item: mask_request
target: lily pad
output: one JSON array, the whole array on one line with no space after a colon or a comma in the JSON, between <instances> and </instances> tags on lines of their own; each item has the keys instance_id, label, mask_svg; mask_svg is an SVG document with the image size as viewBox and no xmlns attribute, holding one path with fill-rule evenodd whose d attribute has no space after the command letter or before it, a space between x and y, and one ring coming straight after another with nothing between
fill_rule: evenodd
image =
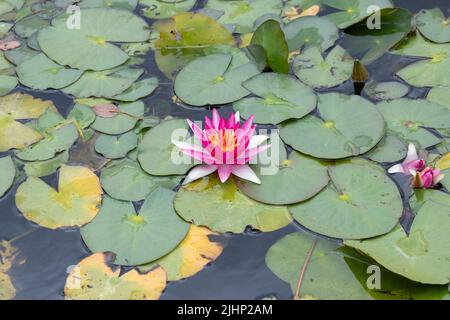
<instances>
[{"instance_id":1,"label":"lily pad","mask_svg":"<svg viewBox=\"0 0 450 320\"><path fill-rule=\"evenodd\" d=\"M103 8L101 7L108 8L112 8L123 9L133 11L136 7L139 1L137 0L82 0L81 2L77 4L81 8Z\"/></svg>"},{"instance_id":2,"label":"lily pad","mask_svg":"<svg viewBox=\"0 0 450 320\"><path fill-rule=\"evenodd\" d=\"M143 6L142 12L146 17L154 19L164 19L169 18L180 12L186 12L191 10L196 4L196 0L175 0L170 1L164 0L141 0L139 4Z\"/></svg>"},{"instance_id":3,"label":"lily pad","mask_svg":"<svg viewBox=\"0 0 450 320\"><path fill-rule=\"evenodd\" d=\"M20 82L24 85L31 88L43 90L52 88L53 89L60 89L73 83L80 78L84 71L66 68L55 63L51 60L41 53L20 64L16 69Z\"/></svg>"},{"instance_id":4,"label":"lily pad","mask_svg":"<svg viewBox=\"0 0 450 320\"><path fill-rule=\"evenodd\" d=\"M448 190L450 191L450 153L446 153L436 161L436 168L440 169L444 175L444 179L442 180L441 181L442 185Z\"/></svg>"},{"instance_id":5,"label":"lily pad","mask_svg":"<svg viewBox=\"0 0 450 320\"><path fill-rule=\"evenodd\" d=\"M42 135L34 129L30 128L8 116L0 115L0 152L7 151L11 149L21 149L26 147L42 139Z\"/></svg>"},{"instance_id":6,"label":"lily pad","mask_svg":"<svg viewBox=\"0 0 450 320\"><path fill-rule=\"evenodd\" d=\"M103 118L98 116L94 122L91 127L97 131L107 134L113 135L117 134L121 134L133 129L140 117L144 116L145 110L145 104L141 101L130 103L123 103L118 106L120 113L110 118Z\"/></svg>"},{"instance_id":7,"label":"lily pad","mask_svg":"<svg viewBox=\"0 0 450 320\"><path fill-rule=\"evenodd\" d=\"M328 184L329 178L326 166L318 161L314 159L304 156L294 150L287 158L285 155L281 157L280 167L277 173L272 175L267 175L261 174L259 169L255 168L257 176L260 177L261 183L258 185L250 182L240 181L236 182L240 191L255 200L265 203L279 205L297 203L308 199L314 196L318 193Z\"/></svg>"},{"instance_id":8,"label":"lily pad","mask_svg":"<svg viewBox=\"0 0 450 320\"><path fill-rule=\"evenodd\" d=\"M220 235L203 227L199 227L195 225L191 225L188 233L185 239L171 252L166 256L146 266L139 267L140 270L148 270L158 265L162 267L167 273L168 281L176 281L193 276L203 269L207 265L217 259L223 251L223 247L220 243L212 241L210 237Z\"/></svg>"},{"instance_id":9,"label":"lily pad","mask_svg":"<svg viewBox=\"0 0 450 320\"><path fill-rule=\"evenodd\" d=\"M96 117L96 116L92 108L86 105L79 104L75 104L74 106L68 115L68 119L74 119L77 123L77 124L80 128L84 129L88 127L95 121Z\"/></svg>"},{"instance_id":10,"label":"lily pad","mask_svg":"<svg viewBox=\"0 0 450 320\"><path fill-rule=\"evenodd\" d=\"M387 129L393 132L405 141L412 142L419 148L427 148L440 142L439 138L424 128L446 129L450 129L450 110L437 104L424 100L414 100L403 98L377 104L378 109L382 114L386 122Z\"/></svg>"},{"instance_id":11,"label":"lily pad","mask_svg":"<svg viewBox=\"0 0 450 320\"><path fill-rule=\"evenodd\" d=\"M143 71L142 69L134 69L126 67L120 67L115 69L103 71L86 71L76 82L62 90L65 93L70 94L78 98L97 97L112 97L124 93L125 90L129 89L138 78L142 75Z\"/></svg>"},{"instance_id":12,"label":"lily pad","mask_svg":"<svg viewBox=\"0 0 450 320\"><path fill-rule=\"evenodd\" d=\"M450 24L449 19L445 17L442 11L438 7L433 9L424 9L419 12L416 17L416 22L417 28L425 37L434 42L443 43L450 42Z\"/></svg>"},{"instance_id":13,"label":"lily pad","mask_svg":"<svg viewBox=\"0 0 450 320\"><path fill-rule=\"evenodd\" d=\"M146 79L134 83L133 85L126 90L120 94L112 97L112 99L121 101L132 102L145 97L151 94L158 86L158 79L154 77Z\"/></svg>"},{"instance_id":14,"label":"lily pad","mask_svg":"<svg viewBox=\"0 0 450 320\"><path fill-rule=\"evenodd\" d=\"M244 232L247 226L251 226L256 229L266 232L273 231L284 227L290 223L292 219L286 207L278 206L272 206L259 203L249 198L239 191L235 183L231 179L222 184L216 175L212 175L184 186L180 189L175 198L174 205L176 211L182 218L197 225L205 226L214 231L240 233Z\"/></svg>"},{"instance_id":15,"label":"lily pad","mask_svg":"<svg viewBox=\"0 0 450 320\"><path fill-rule=\"evenodd\" d=\"M342 0L338 1L332 0L323 0L322 3L333 8L341 10L327 15L326 18L336 23L339 28L345 28L354 24L362 20L372 14L372 12L368 11L369 7L376 6L381 9L386 8L393 8L393 3L389 0Z\"/></svg>"},{"instance_id":16,"label":"lily pad","mask_svg":"<svg viewBox=\"0 0 450 320\"><path fill-rule=\"evenodd\" d=\"M0 96L3 96L9 93L17 86L18 82L17 78L14 76L12 76L0 75Z\"/></svg>"},{"instance_id":17,"label":"lily pad","mask_svg":"<svg viewBox=\"0 0 450 320\"><path fill-rule=\"evenodd\" d=\"M124 159L124 160L113 162L107 167L102 170L100 179L103 189L112 197L119 200L132 201L139 201L143 200L158 187L164 187L169 189L173 189L181 182L181 177L174 176L162 177L152 176L144 172L137 161L129 159Z\"/></svg>"},{"instance_id":18,"label":"lily pad","mask_svg":"<svg viewBox=\"0 0 450 320\"><path fill-rule=\"evenodd\" d=\"M198 58L184 67L177 76L174 83L175 94L185 103L195 106L213 105L230 103L240 99L248 95L249 91L242 86L242 83L253 76L259 73L257 66L250 62L236 64L235 59L232 55L226 54L214 54L207 56Z\"/></svg>"},{"instance_id":19,"label":"lily pad","mask_svg":"<svg viewBox=\"0 0 450 320\"><path fill-rule=\"evenodd\" d=\"M448 87L436 86L438 87L433 87L429 92L427 96L427 100L441 105L445 107L450 110L450 90Z\"/></svg>"},{"instance_id":20,"label":"lily pad","mask_svg":"<svg viewBox=\"0 0 450 320\"><path fill-rule=\"evenodd\" d=\"M16 175L16 168L10 156L8 156L0 158L0 166L2 173L0 177L0 198L8 191L13 183L14 179Z\"/></svg>"},{"instance_id":21,"label":"lily pad","mask_svg":"<svg viewBox=\"0 0 450 320\"><path fill-rule=\"evenodd\" d=\"M367 83L364 89L364 93L372 99L377 100L392 100L401 98L407 95L409 91L409 87L399 82L392 81L384 82L380 82L372 81Z\"/></svg>"},{"instance_id":22,"label":"lily pad","mask_svg":"<svg viewBox=\"0 0 450 320\"><path fill-rule=\"evenodd\" d=\"M370 159L377 162L384 163L391 163L399 161L405 158L407 154L407 147L404 141L395 135L388 132L385 137L370 151L365 155Z\"/></svg>"},{"instance_id":23,"label":"lily pad","mask_svg":"<svg viewBox=\"0 0 450 320\"><path fill-rule=\"evenodd\" d=\"M362 239L376 236L387 233L394 228L402 214L403 208L401 196L394 182L381 171L370 166L348 163L344 163L328 168L331 182L326 189L313 198L305 202L289 207L294 219L307 228L321 234L331 237L347 239Z\"/></svg>"},{"instance_id":24,"label":"lily pad","mask_svg":"<svg viewBox=\"0 0 450 320\"><path fill-rule=\"evenodd\" d=\"M98 177L91 171L84 167L63 165L60 170L59 176L58 192L40 179L35 177L28 177L26 181L19 186L16 195L16 204L18 208L23 214L25 218L42 226L50 229L54 229L66 227L76 227L81 226L89 222L98 214L98 207L101 202L102 191Z\"/></svg>"},{"instance_id":25,"label":"lily pad","mask_svg":"<svg viewBox=\"0 0 450 320\"><path fill-rule=\"evenodd\" d=\"M125 157L129 152L137 147L138 141L138 136L134 132L130 131L120 136L114 136L103 134L98 137L95 144L95 150L104 156L109 159L116 159Z\"/></svg>"},{"instance_id":26,"label":"lily pad","mask_svg":"<svg viewBox=\"0 0 450 320\"><path fill-rule=\"evenodd\" d=\"M50 21L44 18L37 14L32 14L16 22L14 26L14 32L22 38L29 38L38 31L50 25Z\"/></svg>"},{"instance_id":27,"label":"lily pad","mask_svg":"<svg viewBox=\"0 0 450 320\"><path fill-rule=\"evenodd\" d=\"M306 84L315 88L327 88L334 87L344 82L350 78L352 74L354 62L353 58L340 46L336 46L328 55L324 60L321 55L320 50L316 47L308 48L299 55L295 57L293 65L294 72L299 79Z\"/></svg>"},{"instance_id":28,"label":"lily pad","mask_svg":"<svg viewBox=\"0 0 450 320\"><path fill-rule=\"evenodd\" d=\"M251 97L241 99L233 104L235 110L239 111L241 116L245 119L254 114L254 122L264 124L276 124L288 119L297 118L301 118L315 109L317 101L316 95L313 90L290 76L274 73L263 73L252 78L243 83L243 86L252 93L261 98Z\"/></svg>"},{"instance_id":29,"label":"lily pad","mask_svg":"<svg viewBox=\"0 0 450 320\"><path fill-rule=\"evenodd\" d=\"M311 47L313 46L318 48L320 52L323 52L334 45L334 43L338 40L339 36L338 30L335 24L322 17L307 16L296 19L285 26L284 30L290 51L294 51L302 48L303 47Z\"/></svg>"},{"instance_id":30,"label":"lily pad","mask_svg":"<svg viewBox=\"0 0 450 320\"><path fill-rule=\"evenodd\" d=\"M114 255L110 253L96 253L84 259L72 268L68 276L64 289L65 299L70 300L158 300L166 286L166 273L162 268L158 268L151 270L146 273L141 273L134 269L128 271L122 274L120 268L113 266Z\"/></svg>"},{"instance_id":31,"label":"lily pad","mask_svg":"<svg viewBox=\"0 0 450 320\"><path fill-rule=\"evenodd\" d=\"M68 162L69 158L69 153L66 149L66 151L62 152L54 157L54 158L42 161L25 162L24 169L27 176L42 177L50 175L54 173L64 164Z\"/></svg>"},{"instance_id":32,"label":"lily pad","mask_svg":"<svg viewBox=\"0 0 450 320\"><path fill-rule=\"evenodd\" d=\"M383 118L372 103L358 96L348 96L337 93L328 93L319 95L318 109L320 113L320 118L316 116L308 116L298 120L289 122L284 125L280 131L280 135L284 142L291 146L296 150L313 156L318 158L331 159L336 159L349 157L365 153L374 147L382 138L384 134L384 123Z\"/></svg>"},{"instance_id":33,"label":"lily pad","mask_svg":"<svg viewBox=\"0 0 450 320\"><path fill-rule=\"evenodd\" d=\"M412 212L417 215L422 207L425 203L430 201L444 205L448 206L450 209L450 194L443 191L432 189L415 189L412 195L409 200L410 207Z\"/></svg>"},{"instance_id":34,"label":"lily pad","mask_svg":"<svg viewBox=\"0 0 450 320\"><path fill-rule=\"evenodd\" d=\"M388 269L415 281L431 284L445 284L449 283L450 275L450 270L448 267L448 262L450 258L450 221L448 218L449 207L432 201L429 201L424 204L415 218L408 235L399 224L392 232L381 237L360 241L345 241L346 245L353 247L369 255Z\"/></svg>"},{"instance_id":35,"label":"lily pad","mask_svg":"<svg viewBox=\"0 0 450 320\"><path fill-rule=\"evenodd\" d=\"M175 193L169 189L157 188L147 198L137 215L132 203L120 201L105 197L99 214L92 222L81 229L81 234L85 243L92 252L112 252L116 254L115 264L124 265L141 265L158 259L170 252L185 238L189 228L189 224L185 223L175 212L172 204Z\"/></svg>"},{"instance_id":36,"label":"lily pad","mask_svg":"<svg viewBox=\"0 0 450 320\"><path fill-rule=\"evenodd\" d=\"M147 132L138 147L138 159L140 164L145 171L150 174L159 176L168 175L183 175L194 165L193 161L190 157L183 155L179 149L172 144L172 135L180 133L180 138L186 140L188 133L188 126L185 120L177 119L164 121ZM173 160L176 158L181 161L178 162Z\"/></svg>"},{"instance_id":37,"label":"lily pad","mask_svg":"<svg viewBox=\"0 0 450 320\"><path fill-rule=\"evenodd\" d=\"M117 66L128 60L128 55L111 42L137 42L149 40L150 33L144 20L125 10L98 8L92 9L84 9L82 16L82 27L78 29L69 29L66 25L66 19L62 17L61 21L53 21L54 25L41 30L38 35L39 46L48 57L61 65L83 70L106 70ZM70 47L66 44L70 42ZM78 50L73 50L74 46Z\"/></svg>"}]
</instances>

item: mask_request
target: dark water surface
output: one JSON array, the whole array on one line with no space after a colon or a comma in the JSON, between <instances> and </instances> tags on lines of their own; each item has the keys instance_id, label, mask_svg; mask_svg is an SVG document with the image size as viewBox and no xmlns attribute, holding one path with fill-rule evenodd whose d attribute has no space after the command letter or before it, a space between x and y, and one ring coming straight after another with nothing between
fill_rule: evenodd
<instances>
[{"instance_id":1,"label":"dark water surface","mask_svg":"<svg viewBox=\"0 0 450 320\"><path fill-rule=\"evenodd\" d=\"M223 235L226 247L222 254L213 264L194 276L185 280L169 283L161 299L256 299L268 296L275 296L280 299L292 299L292 294L289 285L278 278L265 265L265 255L270 246L287 234L303 229L300 225L291 224L284 229L269 233L261 233L250 230L243 235ZM8 240L21 237L12 244L19 249L21 258L26 259L26 263L13 266L9 273L17 290L16 299L63 299L63 291L68 267L76 264L90 253L84 245L78 230L62 230L56 231L40 228L26 220L17 209L14 203L14 197L17 187L24 179L17 179L14 186L0 202L0 240ZM204 109L186 109L172 103L172 90L170 81L158 70L151 51L146 57L146 73L159 78L162 84L150 98L145 99L149 114L163 116L169 115L185 118L201 119L211 111ZM387 54L368 67L372 79L379 81L394 80L396 71L415 60ZM424 8L440 7L447 16L450 12L450 0L394 0L396 6L406 8L414 13ZM41 98L53 100L64 117L73 103L72 99L58 91L34 92L20 87L17 91L26 92ZM426 96L428 89L413 88L408 95L411 98L422 98ZM349 82L333 90L353 94L353 85ZM51 186L56 186L56 177L52 176L45 179ZM406 181L397 181L400 187L407 195ZM225 115L231 111L231 107L224 107L219 111ZM198 1L200 6L206 1ZM408 225L408 216L404 222Z\"/></svg>"}]
</instances>

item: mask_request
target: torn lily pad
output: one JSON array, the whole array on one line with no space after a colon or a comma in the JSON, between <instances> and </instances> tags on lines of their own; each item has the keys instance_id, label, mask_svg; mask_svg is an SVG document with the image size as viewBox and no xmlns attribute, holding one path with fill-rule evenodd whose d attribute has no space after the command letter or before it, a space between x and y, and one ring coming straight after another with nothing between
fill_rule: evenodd
<instances>
[{"instance_id":1,"label":"torn lily pad","mask_svg":"<svg viewBox=\"0 0 450 320\"><path fill-rule=\"evenodd\" d=\"M392 100L401 98L407 95L409 91L409 87L399 82L391 81L385 82L381 82L371 81L365 85L364 89L364 93L369 97L375 100Z\"/></svg>"},{"instance_id":2,"label":"torn lily pad","mask_svg":"<svg viewBox=\"0 0 450 320\"><path fill-rule=\"evenodd\" d=\"M1 157L0 160L0 169L2 173L0 177L0 198L8 191L13 183L14 179L16 175L16 168L10 156L5 156L7 157Z\"/></svg>"},{"instance_id":3,"label":"torn lily pad","mask_svg":"<svg viewBox=\"0 0 450 320\"><path fill-rule=\"evenodd\" d=\"M65 300L158 300L166 286L166 272L161 268L156 268L146 272L139 272L134 269L121 273L120 267L112 265L116 257L111 253L96 253L84 259L71 269L66 281L64 289Z\"/></svg>"},{"instance_id":4,"label":"torn lily pad","mask_svg":"<svg viewBox=\"0 0 450 320\"><path fill-rule=\"evenodd\" d=\"M383 118L372 103L358 96L348 96L337 93L328 93L319 95L318 109L320 117L313 115L305 117L299 120L290 121L283 125L280 131L280 135L283 141L298 151L318 158L331 159L336 159L349 157L365 153L374 147L382 138L385 131L385 127Z\"/></svg>"},{"instance_id":5,"label":"torn lily pad","mask_svg":"<svg viewBox=\"0 0 450 320\"><path fill-rule=\"evenodd\" d=\"M81 234L85 243L92 252L114 252L116 256L115 263L122 265L141 265L158 259L170 252L184 239L188 231L189 224L183 221L174 211L173 204L174 191L162 188L157 188L147 197L138 214L136 212L131 202L118 201L109 197L105 197L99 214L93 221L81 229Z\"/></svg>"},{"instance_id":6,"label":"torn lily pad","mask_svg":"<svg viewBox=\"0 0 450 320\"><path fill-rule=\"evenodd\" d=\"M337 46L331 50L325 59L321 56L320 50L316 47L312 47L305 50L299 55L295 57L293 65L295 75L304 83L315 88L327 88L334 87L344 82L350 78L352 74L354 61L352 57L340 46Z\"/></svg>"},{"instance_id":7,"label":"torn lily pad","mask_svg":"<svg viewBox=\"0 0 450 320\"><path fill-rule=\"evenodd\" d=\"M424 9L419 12L416 17L416 23L417 27L421 34L430 40L437 43L445 43L450 42L450 21L438 7L433 9Z\"/></svg>"},{"instance_id":8,"label":"torn lily pad","mask_svg":"<svg viewBox=\"0 0 450 320\"><path fill-rule=\"evenodd\" d=\"M377 162L384 163L391 163L399 161L405 158L407 154L407 147L405 141L394 134L387 133L383 139L370 151L365 155L370 159Z\"/></svg>"},{"instance_id":9,"label":"torn lily pad","mask_svg":"<svg viewBox=\"0 0 450 320\"><path fill-rule=\"evenodd\" d=\"M255 201L240 192L232 179L226 180L228 181L222 184L216 175L210 175L210 176L200 179L182 187L178 192L174 201L174 207L178 214L184 219L200 226L205 226L214 231L223 233L227 232L240 233L244 232L247 226L251 226L256 229L266 232L277 230L284 227L290 223L292 219L286 207L266 205Z\"/></svg>"},{"instance_id":10,"label":"torn lily pad","mask_svg":"<svg viewBox=\"0 0 450 320\"><path fill-rule=\"evenodd\" d=\"M103 134L96 139L95 148L96 151L104 156L109 159L116 159L125 157L130 151L137 147L138 141L137 135L134 132L130 131L120 136L115 136Z\"/></svg>"},{"instance_id":11,"label":"torn lily pad","mask_svg":"<svg viewBox=\"0 0 450 320\"><path fill-rule=\"evenodd\" d=\"M150 95L158 86L158 79L154 77L146 79L134 83L133 85L126 90L120 94L112 97L112 99L121 101L132 102Z\"/></svg>"},{"instance_id":12,"label":"torn lily pad","mask_svg":"<svg viewBox=\"0 0 450 320\"><path fill-rule=\"evenodd\" d=\"M248 119L252 114L254 117L254 122L264 124L277 124L288 119L297 118L301 118L315 109L317 100L316 96L313 90L290 76L274 73L262 73L244 82L243 86L251 92L260 97L249 97L241 99L233 104L235 110L240 112L241 118Z\"/></svg>"},{"instance_id":13,"label":"torn lily pad","mask_svg":"<svg viewBox=\"0 0 450 320\"><path fill-rule=\"evenodd\" d=\"M101 202L102 191L98 177L90 170L84 167L63 165L59 172L59 177L58 190L56 190L40 179L35 177L28 177L26 181L19 186L16 195L16 204L18 208L23 214L25 218L46 228L53 229L68 227L79 227L91 221L98 214L98 207Z\"/></svg>"},{"instance_id":14,"label":"torn lily pad","mask_svg":"<svg viewBox=\"0 0 450 320\"><path fill-rule=\"evenodd\" d=\"M53 158L47 160L41 161L24 162L24 170L27 176L42 177L50 175L54 173L64 164L68 162L69 158L69 151L67 150L60 153Z\"/></svg>"},{"instance_id":15,"label":"torn lily pad","mask_svg":"<svg viewBox=\"0 0 450 320\"><path fill-rule=\"evenodd\" d=\"M136 102L118 104L119 112L114 116L110 118L106 118L98 116L94 122L91 127L97 131L107 134L113 135L120 134L124 133L134 128L139 119L144 115L145 111L145 105L141 100Z\"/></svg>"}]
</instances>

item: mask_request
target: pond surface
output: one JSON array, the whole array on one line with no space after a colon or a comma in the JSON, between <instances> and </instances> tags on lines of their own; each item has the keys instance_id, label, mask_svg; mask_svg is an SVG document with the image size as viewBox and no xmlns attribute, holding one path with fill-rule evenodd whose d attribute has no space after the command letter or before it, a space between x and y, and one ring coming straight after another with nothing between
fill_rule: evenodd
<instances>
[{"instance_id":1,"label":"pond surface","mask_svg":"<svg viewBox=\"0 0 450 320\"><path fill-rule=\"evenodd\" d=\"M271 246L286 235L296 231L309 232L297 223L292 223L286 227L273 232L262 233L248 228L244 234L226 234L220 237L220 241L224 243L225 249L216 261L194 276L184 280L169 283L160 299L261 299L267 297L275 297L279 299L292 299L292 292L289 284L278 278L267 266L265 260L267 252ZM63 292L69 266L75 265L90 254L81 237L79 230L50 230L36 225L26 220L16 206L14 196L19 185L23 180L18 179L6 196L0 199L0 240L14 240L13 245L20 250L20 256L24 263L12 268L9 273L17 290L16 299L64 299ZM175 117L202 120L204 116L211 114L209 109L184 108L172 102L172 82L159 69L155 62L154 54L151 50L145 57L145 73L159 78L161 84L150 97L143 99L148 109L147 114L162 117L170 115ZM382 81L398 80L395 73L415 59L390 54L386 54L368 67L371 79ZM74 102L71 97L58 91L36 91L23 87L18 87L13 92L27 93L39 98L52 100L62 115L67 117L67 111ZM445 15L450 15L450 7L447 0L394 0L396 6L408 9L413 13L425 8L441 8ZM412 88L408 94L409 98L415 99L427 97L428 88ZM352 95L354 88L350 81L331 90ZM410 192L406 179L395 177L396 183L404 193ZM45 178L46 182L53 186L57 185L57 176L53 175ZM228 115L232 110L231 106L224 106L219 109L221 115ZM198 1L195 9L201 9L207 1ZM403 218L403 224L409 224L409 216ZM408 195L402 194L404 202L408 203ZM150 25L153 19L145 18Z\"/></svg>"}]
</instances>

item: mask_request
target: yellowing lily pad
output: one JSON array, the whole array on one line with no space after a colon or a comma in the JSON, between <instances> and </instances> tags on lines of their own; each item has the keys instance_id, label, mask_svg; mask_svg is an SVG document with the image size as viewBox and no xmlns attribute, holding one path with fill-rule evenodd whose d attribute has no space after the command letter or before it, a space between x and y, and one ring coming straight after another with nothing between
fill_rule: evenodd
<instances>
[{"instance_id":1,"label":"yellowing lily pad","mask_svg":"<svg viewBox=\"0 0 450 320\"><path fill-rule=\"evenodd\" d=\"M256 229L266 232L273 231L284 227L290 223L292 219L286 207L267 205L254 201L239 191L236 185L231 178L225 183L221 183L216 175L211 175L200 180L195 181L182 187L177 194L174 201L174 206L176 211L185 220L201 226L205 226L214 231L240 233L244 232L247 226L251 226Z\"/></svg>"},{"instance_id":2,"label":"yellowing lily pad","mask_svg":"<svg viewBox=\"0 0 450 320\"><path fill-rule=\"evenodd\" d=\"M65 299L70 300L158 300L166 286L166 272L160 267L144 273L139 272L133 269L122 274L120 268L112 265L115 258L113 254L107 253L96 253L84 259L71 269L65 285L64 290Z\"/></svg>"},{"instance_id":3,"label":"yellowing lily pad","mask_svg":"<svg viewBox=\"0 0 450 320\"><path fill-rule=\"evenodd\" d=\"M49 109L55 111L57 111L53 104L51 100L43 100L39 99L27 94L15 93L4 97L0 97L0 116L9 116L17 120L22 119L34 119L39 117L43 114Z\"/></svg>"},{"instance_id":4,"label":"yellowing lily pad","mask_svg":"<svg viewBox=\"0 0 450 320\"><path fill-rule=\"evenodd\" d=\"M139 269L144 271L152 268L156 265L161 266L167 273L168 281L175 281L193 276L203 269L204 267L218 258L223 250L222 244L210 240L212 236L219 236L219 234L213 232L206 228L193 225L191 225L188 233L185 239L179 244L177 248L164 257L151 263L147 266L140 267Z\"/></svg>"},{"instance_id":5,"label":"yellowing lily pad","mask_svg":"<svg viewBox=\"0 0 450 320\"><path fill-rule=\"evenodd\" d=\"M442 180L441 181L442 185L448 190L450 191L450 153L448 153L444 155L436 162L436 167L440 169L444 175L444 179Z\"/></svg>"},{"instance_id":6,"label":"yellowing lily pad","mask_svg":"<svg viewBox=\"0 0 450 320\"><path fill-rule=\"evenodd\" d=\"M38 132L26 126L19 122L15 121L12 117L4 116L0 116L0 152L7 151L11 149L21 149L26 147L42 139L42 135Z\"/></svg>"},{"instance_id":7,"label":"yellowing lily pad","mask_svg":"<svg viewBox=\"0 0 450 320\"><path fill-rule=\"evenodd\" d=\"M18 254L17 248L13 247L10 242L6 241L0 241L0 301L5 300L10 300L14 298L16 294L16 290L8 273L10 270Z\"/></svg>"},{"instance_id":8,"label":"yellowing lily pad","mask_svg":"<svg viewBox=\"0 0 450 320\"><path fill-rule=\"evenodd\" d=\"M2 173L0 177L0 198L8 191L12 184L14 180L16 173L16 168L10 156L6 156L8 157L1 157L0 160L0 170Z\"/></svg>"},{"instance_id":9,"label":"yellowing lily pad","mask_svg":"<svg viewBox=\"0 0 450 320\"><path fill-rule=\"evenodd\" d=\"M57 191L38 178L30 177L23 183L19 187L16 194L16 204L19 209L27 219L49 229L54 229L66 227L74 227L81 226L89 222L97 215L101 201L102 191L98 177L90 170L84 167L63 165L60 170L59 175L59 183Z\"/></svg>"}]
</instances>

